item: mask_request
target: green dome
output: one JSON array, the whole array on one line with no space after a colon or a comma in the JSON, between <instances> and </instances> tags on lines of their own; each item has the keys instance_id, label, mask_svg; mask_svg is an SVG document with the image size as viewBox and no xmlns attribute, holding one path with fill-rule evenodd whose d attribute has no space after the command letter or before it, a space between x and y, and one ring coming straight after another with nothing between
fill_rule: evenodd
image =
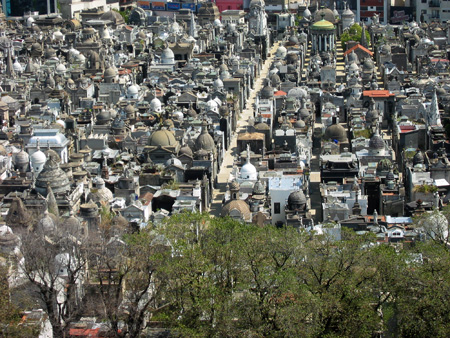
<instances>
[{"instance_id":1,"label":"green dome","mask_svg":"<svg viewBox=\"0 0 450 338\"><path fill-rule=\"evenodd\" d=\"M323 19L313 24L312 27L313 30L333 30L335 29L334 24L326 20Z\"/></svg>"}]
</instances>

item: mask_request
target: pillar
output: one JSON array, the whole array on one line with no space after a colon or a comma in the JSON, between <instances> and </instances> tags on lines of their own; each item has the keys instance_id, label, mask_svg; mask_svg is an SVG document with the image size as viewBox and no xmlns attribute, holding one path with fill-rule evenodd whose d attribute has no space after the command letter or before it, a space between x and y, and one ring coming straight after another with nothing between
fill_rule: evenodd
<instances>
[{"instance_id":1,"label":"pillar","mask_svg":"<svg viewBox=\"0 0 450 338\"><path fill-rule=\"evenodd\" d=\"M361 20L360 16L361 8L361 4L359 0L355 1L357 2L356 20L357 23L358 21L358 24Z\"/></svg>"}]
</instances>

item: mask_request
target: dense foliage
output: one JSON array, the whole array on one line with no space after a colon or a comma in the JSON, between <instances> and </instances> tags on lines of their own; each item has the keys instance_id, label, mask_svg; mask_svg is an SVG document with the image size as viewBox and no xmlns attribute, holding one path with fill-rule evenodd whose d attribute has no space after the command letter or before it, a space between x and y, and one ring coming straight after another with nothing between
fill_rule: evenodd
<instances>
[{"instance_id":1,"label":"dense foliage","mask_svg":"<svg viewBox=\"0 0 450 338\"><path fill-rule=\"evenodd\" d=\"M345 52L346 48L346 43L350 41L354 41L359 42L361 39L362 32L362 28L358 23L354 23L348 30L344 31L340 38L342 44L342 48ZM366 30L365 32L366 36L366 40L369 44L370 42L370 35L368 31Z\"/></svg>"},{"instance_id":2,"label":"dense foliage","mask_svg":"<svg viewBox=\"0 0 450 338\"><path fill-rule=\"evenodd\" d=\"M168 282L165 289L166 300L172 305L154 318L164 318L185 337L371 337L386 333L393 337L446 337L450 335L450 310L447 305L450 298L450 255L446 247L435 243L419 244L403 249L389 245L376 245L373 236L362 236L343 229L343 240L338 242L326 235L315 236L288 228L278 229L270 227L261 228L242 224L229 219L211 219L207 216L181 214L171 218L162 231L172 247L164 271Z\"/></svg>"},{"instance_id":3,"label":"dense foliage","mask_svg":"<svg viewBox=\"0 0 450 338\"><path fill-rule=\"evenodd\" d=\"M228 218L212 218L207 214L182 213L173 216L161 225L149 227L133 234L121 232L124 227L112 219L101 226L102 232L83 241L68 241L65 234L51 236L52 246L45 244L40 234L32 234L24 238L24 273L34 286L52 325L55 337L63 337L69 326L81 317L93 316L110 326L110 337L138 337L150 327L164 327L182 337L377 337L450 337L450 255L447 244L435 233L433 242L408 244L377 244L374 235L359 235L350 230L342 229L342 241L337 241L331 236L300 231L292 228L259 227L238 222ZM83 299L54 297L58 294L58 279L54 272L54 258L62 250L68 254L64 288L68 296L77 294L78 280L84 285ZM7 296L4 292L0 300L8 307ZM434 215L432 223L442 219ZM430 217L417 221L425 224Z\"/></svg>"}]
</instances>

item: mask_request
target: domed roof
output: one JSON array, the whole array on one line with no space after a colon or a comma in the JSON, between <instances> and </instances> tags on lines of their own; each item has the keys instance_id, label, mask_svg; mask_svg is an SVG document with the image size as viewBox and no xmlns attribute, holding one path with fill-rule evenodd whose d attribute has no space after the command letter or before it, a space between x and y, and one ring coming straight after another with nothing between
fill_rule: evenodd
<instances>
[{"instance_id":1,"label":"domed roof","mask_svg":"<svg viewBox=\"0 0 450 338\"><path fill-rule=\"evenodd\" d=\"M352 62L349 67L349 70L353 72L359 71L360 69L358 65L354 62Z\"/></svg>"},{"instance_id":2,"label":"domed roof","mask_svg":"<svg viewBox=\"0 0 450 338\"><path fill-rule=\"evenodd\" d=\"M297 87L295 88L290 89L287 95L289 97L301 98L305 98L307 97L307 93L304 89Z\"/></svg>"},{"instance_id":3,"label":"domed roof","mask_svg":"<svg viewBox=\"0 0 450 338\"><path fill-rule=\"evenodd\" d=\"M309 18L307 19L311 18L312 14L309 9L307 6L303 12L302 16L305 18Z\"/></svg>"},{"instance_id":4,"label":"domed roof","mask_svg":"<svg viewBox=\"0 0 450 338\"><path fill-rule=\"evenodd\" d=\"M217 112L218 110L218 106L219 106L217 102L218 101L216 101L212 99L210 100L206 103L206 110L209 111L213 111Z\"/></svg>"},{"instance_id":5,"label":"domed roof","mask_svg":"<svg viewBox=\"0 0 450 338\"><path fill-rule=\"evenodd\" d=\"M50 74L46 79L45 84L47 87L54 88L56 84L56 83L52 75Z\"/></svg>"},{"instance_id":6,"label":"domed roof","mask_svg":"<svg viewBox=\"0 0 450 338\"><path fill-rule=\"evenodd\" d=\"M322 19L323 20L318 21L312 25L311 29L314 30L334 30L335 28L333 23L329 21Z\"/></svg>"},{"instance_id":7,"label":"domed roof","mask_svg":"<svg viewBox=\"0 0 450 338\"><path fill-rule=\"evenodd\" d=\"M307 201L305 196L302 190L299 190L291 192L288 198L288 206L290 210L298 209L299 208L306 205Z\"/></svg>"},{"instance_id":8,"label":"domed roof","mask_svg":"<svg viewBox=\"0 0 450 338\"><path fill-rule=\"evenodd\" d=\"M263 122L261 122L257 124L253 127L257 130L270 130L270 129L269 125Z\"/></svg>"},{"instance_id":9,"label":"domed roof","mask_svg":"<svg viewBox=\"0 0 450 338\"><path fill-rule=\"evenodd\" d=\"M138 95L139 91L139 87L138 86L133 84L134 85L129 86L127 90L127 95L129 96L133 96Z\"/></svg>"},{"instance_id":10,"label":"domed roof","mask_svg":"<svg viewBox=\"0 0 450 338\"><path fill-rule=\"evenodd\" d=\"M219 90L223 88L224 86L223 81L219 78L218 78L214 81L213 86L215 90Z\"/></svg>"},{"instance_id":11,"label":"domed roof","mask_svg":"<svg viewBox=\"0 0 450 338\"><path fill-rule=\"evenodd\" d=\"M367 122L371 122L378 119L379 115L377 110L370 110L366 113L366 117L365 117Z\"/></svg>"},{"instance_id":12,"label":"domed roof","mask_svg":"<svg viewBox=\"0 0 450 338\"><path fill-rule=\"evenodd\" d=\"M287 49L283 46L279 46L277 49L276 54L277 57L283 58L285 57L287 53Z\"/></svg>"},{"instance_id":13,"label":"domed roof","mask_svg":"<svg viewBox=\"0 0 450 338\"><path fill-rule=\"evenodd\" d=\"M44 55L46 59L50 59L51 58L56 57L56 53L55 49L54 49L51 47L46 49Z\"/></svg>"},{"instance_id":14,"label":"domed roof","mask_svg":"<svg viewBox=\"0 0 450 338\"><path fill-rule=\"evenodd\" d=\"M197 113L193 108L191 108L187 111L187 115L192 118L196 118L198 114Z\"/></svg>"},{"instance_id":15,"label":"domed roof","mask_svg":"<svg viewBox=\"0 0 450 338\"><path fill-rule=\"evenodd\" d=\"M92 64L99 62L100 62L100 57L98 53L96 51L92 50L89 53L89 59Z\"/></svg>"},{"instance_id":16,"label":"domed roof","mask_svg":"<svg viewBox=\"0 0 450 338\"><path fill-rule=\"evenodd\" d=\"M258 180L255 184L253 188L252 194L255 195L261 195L265 194L265 187L262 183L262 182Z\"/></svg>"},{"instance_id":17,"label":"domed roof","mask_svg":"<svg viewBox=\"0 0 450 338\"><path fill-rule=\"evenodd\" d=\"M331 9L327 8L322 8L314 13L314 20L316 23L323 20L323 21L327 21L332 24L336 22L336 20L335 15Z\"/></svg>"},{"instance_id":18,"label":"domed roof","mask_svg":"<svg viewBox=\"0 0 450 338\"><path fill-rule=\"evenodd\" d=\"M125 109L124 110L127 115L131 115L135 113L135 109L133 105L129 104L125 107Z\"/></svg>"},{"instance_id":19,"label":"domed roof","mask_svg":"<svg viewBox=\"0 0 450 338\"><path fill-rule=\"evenodd\" d=\"M231 184L230 187L230 191L239 191L240 189L240 185L238 181L234 180Z\"/></svg>"},{"instance_id":20,"label":"domed roof","mask_svg":"<svg viewBox=\"0 0 450 338\"><path fill-rule=\"evenodd\" d=\"M257 6L264 7L265 5L265 4L264 0L251 0L250 4L249 5L250 8Z\"/></svg>"},{"instance_id":21,"label":"domed roof","mask_svg":"<svg viewBox=\"0 0 450 338\"><path fill-rule=\"evenodd\" d=\"M104 74L104 78L111 78L116 76L117 75L117 71L116 69L112 67L108 67L105 71Z\"/></svg>"},{"instance_id":22,"label":"domed roof","mask_svg":"<svg viewBox=\"0 0 450 338\"><path fill-rule=\"evenodd\" d=\"M46 162L42 170L37 177L35 185L38 192L45 196L47 193L47 187L50 186L54 193L66 192L70 190L70 183L66 173L61 169L58 162L54 157L50 157Z\"/></svg>"},{"instance_id":23,"label":"domed roof","mask_svg":"<svg viewBox=\"0 0 450 338\"><path fill-rule=\"evenodd\" d=\"M256 168L250 161L250 147L251 146L247 145L247 161L242 167L240 171L240 177L241 179L252 180L257 180L258 178L258 172Z\"/></svg>"},{"instance_id":24,"label":"domed roof","mask_svg":"<svg viewBox=\"0 0 450 338\"><path fill-rule=\"evenodd\" d=\"M201 160L207 158L209 156L209 152L203 149L201 149L195 152L195 159Z\"/></svg>"},{"instance_id":25,"label":"domed roof","mask_svg":"<svg viewBox=\"0 0 450 338\"><path fill-rule=\"evenodd\" d=\"M181 161L179 159L175 158L171 158L169 159L165 162L165 166L169 166L174 165L174 166L183 167L183 165Z\"/></svg>"},{"instance_id":26,"label":"domed roof","mask_svg":"<svg viewBox=\"0 0 450 338\"><path fill-rule=\"evenodd\" d=\"M304 128L306 125L304 121L302 120L298 120L294 123L294 127L297 128Z\"/></svg>"},{"instance_id":27,"label":"domed roof","mask_svg":"<svg viewBox=\"0 0 450 338\"><path fill-rule=\"evenodd\" d=\"M300 116L301 119L305 119L309 118L311 114L310 115L310 111L306 108L301 108L299 112Z\"/></svg>"},{"instance_id":28,"label":"domed roof","mask_svg":"<svg viewBox=\"0 0 450 338\"><path fill-rule=\"evenodd\" d=\"M82 228L80 220L71 213L71 215L67 218L63 219L62 222L61 226L64 228L67 233L72 235L81 234L83 228Z\"/></svg>"},{"instance_id":29,"label":"domed roof","mask_svg":"<svg viewBox=\"0 0 450 338\"><path fill-rule=\"evenodd\" d=\"M154 146L158 147L159 146L163 147L170 146L176 146L178 143L175 138L174 134L170 131L166 129L161 129L156 131L151 134L148 140L148 145L150 146Z\"/></svg>"},{"instance_id":30,"label":"domed roof","mask_svg":"<svg viewBox=\"0 0 450 338\"><path fill-rule=\"evenodd\" d=\"M442 87L437 87L436 90L436 94L439 96L443 96L447 95L447 94L446 90Z\"/></svg>"},{"instance_id":31,"label":"domed roof","mask_svg":"<svg viewBox=\"0 0 450 338\"><path fill-rule=\"evenodd\" d=\"M346 131L342 125L338 124L332 124L326 129L324 137L327 140L336 140L340 142L347 142L347 136Z\"/></svg>"},{"instance_id":32,"label":"domed roof","mask_svg":"<svg viewBox=\"0 0 450 338\"><path fill-rule=\"evenodd\" d=\"M413 165L419 164L423 164L424 162L424 157L421 151L419 150L417 150L417 151L413 158Z\"/></svg>"},{"instance_id":33,"label":"domed roof","mask_svg":"<svg viewBox=\"0 0 450 338\"><path fill-rule=\"evenodd\" d=\"M67 84L69 87L73 87L75 84L75 83L72 78L70 78L67 80Z\"/></svg>"},{"instance_id":34,"label":"domed roof","mask_svg":"<svg viewBox=\"0 0 450 338\"><path fill-rule=\"evenodd\" d=\"M22 66L18 61L17 58L13 64L13 68L15 72L20 73L23 71L23 67Z\"/></svg>"},{"instance_id":35,"label":"domed roof","mask_svg":"<svg viewBox=\"0 0 450 338\"><path fill-rule=\"evenodd\" d=\"M253 164L249 163L247 163L242 166L240 173L241 178L246 179L255 179L257 176L257 172L256 168Z\"/></svg>"},{"instance_id":36,"label":"domed roof","mask_svg":"<svg viewBox=\"0 0 450 338\"><path fill-rule=\"evenodd\" d=\"M288 43L294 44L298 44L299 42L298 37L295 35L291 35L288 40L290 42Z\"/></svg>"},{"instance_id":37,"label":"domed roof","mask_svg":"<svg viewBox=\"0 0 450 338\"><path fill-rule=\"evenodd\" d=\"M39 220L37 226L38 230L43 232L44 233L48 233L50 234L56 230L57 222L57 217L46 210L43 215Z\"/></svg>"},{"instance_id":38,"label":"domed roof","mask_svg":"<svg viewBox=\"0 0 450 338\"><path fill-rule=\"evenodd\" d=\"M203 125L201 134L198 136L195 142L195 146L197 150L203 149L209 152L214 150L215 148L215 144L213 139L207 130L207 126Z\"/></svg>"},{"instance_id":39,"label":"domed roof","mask_svg":"<svg viewBox=\"0 0 450 338\"><path fill-rule=\"evenodd\" d=\"M15 163L19 165L21 165L29 163L29 157L28 153L23 150L22 150L16 155L15 159Z\"/></svg>"},{"instance_id":40,"label":"domed roof","mask_svg":"<svg viewBox=\"0 0 450 338\"><path fill-rule=\"evenodd\" d=\"M96 203L107 202L111 201L113 198L113 194L109 189L105 187L105 184L103 179L99 177L97 177L93 180L94 186L93 190L92 188L88 195L87 200L91 200Z\"/></svg>"},{"instance_id":41,"label":"domed roof","mask_svg":"<svg viewBox=\"0 0 450 338\"><path fill-rule=\"evenodd\" d=\"M374 135L370 138L369 145L369 149L378 150L384 149L385 147L385 143L383 139L378 132L377 130Z\"/></svg>"},{"instance_id":42,"label":"domed roof","mask_svg":"<svg viewBox=\"0 0 450 338\"><path fill-rule=\"evenodd\" d=\"M35 20L34 18L30 16L26 21L26 23L27 27L31 27L32 25L35 21Z\"/></svg>"},{"instance_id":43,"label":"domed roof","mask_svg":"<svg viewBox=\"0 0 450 338\"><path fill-rule=\"evenodd\" d=\"M219 71L221 72L228 71L228 67L225 63L221 63L221 65L219 67Z\"/></svg>"},{"instance_id":44,"label":"domed roof","mask_svg":"<svg viewBox=\"0 0 450 338\"><path fill-rule=\"evenodd\" d=\"M241 200L233 200L235 199L228 201L223 207L221 212L221 216L224 217L229 216L230 214L233 210L237 210L241 215L243 219L249 219L251 216L251 214L249 206L245 201Z\"/></svg>"},{"instance_id":45,"label":"domed roof","mask_svg":"<svg viewBox=\"0 0 450 338\"><path fill-rule=\"evenodd\" d=\"M342 12L341 16L344 17L355 17L355 14L350 9L348 5L347 5L344 11Z\"/></svg>"},{"instance_id":46,"label":"domed roof","mask_svg":"<svg viewBox=\"0 0 450 338\"><path fill-rule=\"evenodd\" d=\"M42 45L40 43L36 42L37 43L33 43L31 47L31 52L42 52Z\"/></svg>"},{"instance_id":47,"label":"domed roof","mask_svg":"<svg viewBox=\"0 0 450 338\"><path fill-rule=\"evenodd\" d=\"M66 66L62 63L60 63L56 68L56 73L61 74L66 72Z\"/></svg>"},{"instance_id":48,"label":"domed roof","mask_svg":"<svg viewBox=\"0 0 450 338\"><path fill-rule=\"evenodd\" d=\"M151 100L150 105L150 109L153 111L160 112L162 108L162 104L160 100L156 97L155 97Z\"/></svg>"},{"instance_id":49,"label":"domed roof","mask_svg":"<svg viewBox=\"0 0 450 338\"><path fill-rule=\"evenodd\" d=\"M111 128L116 129L121 129L125 128L125 122L120 116L116 116L116 117L113 121L111 125Z\"/></svg>"},{"instance_id":50,"label":"domed roof","mask_svg":"<svg viewBox=\"0 0 450 338\"><path fill-rule=\"evenodd\" d=\"M98 126L99 125L100 125L108 123L111 119L110 113L105 109L102 109L100 113L96 116Z\"/></svg>"},{"instance_id":51,"label":"domed roof","mask_svg":"<svg viewBox=\"0 0 450 338\"><path fill-rule=\"evenodd\" d=\"M187 145L185 145L181 147L179 151L179 156L182 155L186 155L192 157L193 157L193 153L191 148Z\"/></svg>"},{"instance_id":52,"label":"domed roof","mask_svg":"<svg viewBox=\"0 0 450 338\"><path fill-rule=\"evenodd\" d=\"M358 63L359 61L357 54L356 54L353 49L352 52L347 55L347 61L350 63L354 62Z\"/></svg>"},{"instance_id":53,"label":"domed roof","mask_svg":"<svg viewBox=\"0 0 450 338\"><path fill-rule=\"evenodd\" d=\"M274 94L274 91L272 86L271 86L269 81L267 81L267 82L263 89L261 90L260 95L262 99L269 99L273 98Z\"/></svg>"},{"instance_id":54,"label":"domed roof","mask_svg":"<svg viewBox=\"0 0 450 338\"><path fill-rule=\"evenodd\" d=\"M289 52L286 57L286 62L289 64L295 64L298 60L298 54L293 52Z\"/></svg>"},{"instance_id":55,"label":"domed roof","mask_svg":"<svg viewBox=\"0 0 450 338\"><path fill-rule=\"evenodd\" d=\"M272 87L276 87L277 86L281 83L281 80L278 74L274 73L276 74L273 74L270 78L271 83Z\"/></svg>"},{"instance_id":56,"label":"domed roof","mask_svg":"<svg viewBox=\"0 0 450 338\"><path fill-rule=\"evenodd\" d=\"M33 167L37 164L41 164L46 163L47 159L46 155L40 150L38 150L32 154L30 158L32 163Z\"/></svg>"},{"instance_id":57,"label":"domed roof","mask_svg":"<svg viewBox=\"0 0 450 338\"><path fill-rule=\"evenodd\" d=\"M111 21L116 25L126 24L121 14L115 11L110 10L110 11L104 13L100 18L100 20L109 20Z\"/></svg>"},{"instance_id":58,"label":"domed roof","mask_svg":"<svg viewBox=\"0 0 450 338\"><path fill-rule=\"evenodd\" d=\"M59 154L54 150L50 148L47 148L44 152L45 155L47 159L49 159L51 158L58 163L62 162L61 161L61 158Z\"/></svg>"},{"instance_id":59,"label":"domed roof","mask_svg":"<svg viewBox=\"0 0 450 338\"><path fill-rule=\"evenodd\" d=\"M394 173L393 173L391 169L388 174L386 176L386 181L394 181L395 179Z\"/></svg>"},{"instance_id":60,"label":"domed roof","mask_svg":"<svg viewBox=\"0 0 450 338\"><path fill-rule=\"evenodd\" d=\"M165 119L163 122L163 126L168 129L174 128L174 123L172 119Z\"/></svg>"},{"instance_id":61,"label":"domed roof","mask_svg":"<svg viewBox=\"0 0 450 338\"><path fill-rule=\"evenodd\" d=\"M364 61L363 65L363 69L366 70L373 70L374 66L374 62L369 58L366 58Z\"/></svg>"},{"instance_id":62,"label":"domed roof","mask_svg":"<svg viewBox=\"0 0 450 338\"><path fill-rule=\"evenodd\" d=\"M76 55L76 62L80 63L84 63L85 61L85 57L82 53L78 53L80 54Z\"/></svg>"},{"instance_id":63,"label":"domed roof","mask_svg":"<svg viewBox=\"0 0 450 338\"><path fill-rule=\"evenodd\" d=\"M175 57L173 52L167 45L166 49L164 49L161 55L161 62L164 64L170 64L174 62L174 57Z\"/></svg>"}]
</instances>

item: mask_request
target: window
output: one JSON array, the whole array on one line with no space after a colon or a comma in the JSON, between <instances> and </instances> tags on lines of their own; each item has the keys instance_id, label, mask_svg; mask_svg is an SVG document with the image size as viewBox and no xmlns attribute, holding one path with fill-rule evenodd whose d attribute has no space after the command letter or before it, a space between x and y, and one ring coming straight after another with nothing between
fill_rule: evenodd
<instances>
[{"instance_id":1,"label":"window","mask_svg":"<svg viewBox=\"0 0 450 338\"><path fill-rule=\"evenodd\" d=\"M276 214L280 214L280 203L274 203L274 213Z\"/></svg>"}]
</instances>

